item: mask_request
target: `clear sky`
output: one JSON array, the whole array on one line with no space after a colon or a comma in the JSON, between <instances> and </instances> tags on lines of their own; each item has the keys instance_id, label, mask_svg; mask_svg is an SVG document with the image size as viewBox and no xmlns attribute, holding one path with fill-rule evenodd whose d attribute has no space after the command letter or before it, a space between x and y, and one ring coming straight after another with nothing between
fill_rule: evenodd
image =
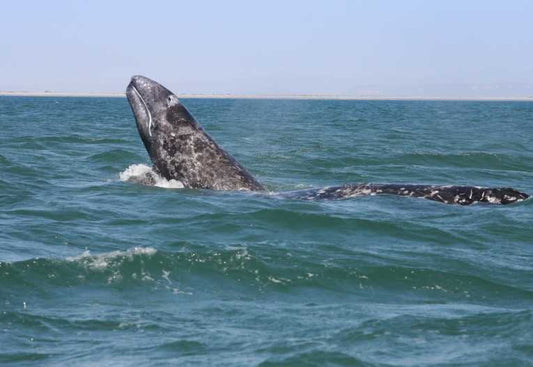
<instances>
[{"instance_id":1,"label":"clear sky","mask_svg":"<svg viewBox=\"0 0 533 367\"><path fill-rule=\"evenodd\" d=\"M162 82L177 93L326 94L391 96L533 96L533 1L529 0L448 0L444 1L414 0L333 0L203 1L199 0L179 1L98 1L40 1L2 1L0 20L0 90L86 92L118 92L124 90L132 74L142 74Z\"/></svg>"}]
</instances>

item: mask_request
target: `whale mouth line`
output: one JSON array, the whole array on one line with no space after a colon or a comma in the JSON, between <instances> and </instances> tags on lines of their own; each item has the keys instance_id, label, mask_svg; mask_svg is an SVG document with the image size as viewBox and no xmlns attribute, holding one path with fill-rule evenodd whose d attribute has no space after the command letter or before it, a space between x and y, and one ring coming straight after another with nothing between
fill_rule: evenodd
<instances>
[{"instance_id":1,"label":"whale mouth line","mask_svg":"<svg viewBox=\"0 0 533 367\"><path fill-rule=\"evenodd\" d=\"M139 92L133 84L130 84L130 85L132 89L143 104L145 110L147 114L149 119L148 126L148 131L151 138L152 135L151 131L152 121L152 116L150 111L148 108L146 103Z\"/></svg>"}]
</instances>

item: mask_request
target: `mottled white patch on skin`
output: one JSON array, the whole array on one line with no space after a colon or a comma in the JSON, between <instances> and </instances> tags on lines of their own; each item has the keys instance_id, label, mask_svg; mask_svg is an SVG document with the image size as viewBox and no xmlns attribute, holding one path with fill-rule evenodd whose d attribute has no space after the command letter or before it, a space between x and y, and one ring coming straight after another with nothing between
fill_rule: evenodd
<instances>
[{"instance_id":1,"label":"mottled white patch on skin","mask_svg":"<svg viewBox=\"0 0 533 367\"><path fill-rule=\"evenodd\" d=\"M347 184L347 185L335 187L328 187L314 190L310 189L299 192L285 193L278 194L279 196L284 197L307 200L336 200L354 198L361 196L375 196L379 194L388 194L423 198L447 204L466 205L474 204L479 202L483 194L486 197L496 197L499 201L492 200L492 202L487 200L483 202L494 204L506 204L524 200L528 195L518 193L523 196L515 196L511 194L516 190L506 188L496 189L483 188L479 189L471 186L451 186L407 185L385 184Z\"/></svg>"}]
</instances>

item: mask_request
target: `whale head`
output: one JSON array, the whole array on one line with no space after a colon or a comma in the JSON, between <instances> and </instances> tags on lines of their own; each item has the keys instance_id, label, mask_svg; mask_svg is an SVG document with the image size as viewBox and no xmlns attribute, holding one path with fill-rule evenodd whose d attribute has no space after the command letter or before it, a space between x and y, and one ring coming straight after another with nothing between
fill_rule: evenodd
<instances>
[{"instance_id":1,"label":"whale head","mask_svg":"<svg viewBox=\"0 0 533 367\"><path fill-rule=\"evenodd\" d=\"M197 129L197 124L192 116L172 92L160 84L146 77L137 75L132 77L126 91L127 97L135 117L140 136L152 160L157 165L159 149L165 142L165 137L176 135L180 130Z\"/></svg>"},{"instance_id":2,"label":"whale head","mask_svg":"<svg viewBox=\"0 0 533 367\"><path fill-rule=\"evenodd\" d=\"M176 95L160 84L143 76L133 76L126 90L127 97L135 117L139 133L157 172L168 180L173 179L180 181L187 188L204 188L222 190L262 190L263 188L234 158L217 145L215 141L208 135L180 101Z\"/></svg>"}]
</instances>

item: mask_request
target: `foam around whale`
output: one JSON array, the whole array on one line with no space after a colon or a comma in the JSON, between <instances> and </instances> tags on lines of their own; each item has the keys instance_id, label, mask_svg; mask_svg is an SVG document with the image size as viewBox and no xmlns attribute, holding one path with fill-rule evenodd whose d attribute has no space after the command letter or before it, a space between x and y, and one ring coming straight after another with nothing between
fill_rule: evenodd
<instances>
[{"instance_id":1,"label":"foam around whale","mask_svg":"<svg viewBox=\"0 0 533 367\"><path fill-rule=\"evenodd\" d=\"M180 189L185 187L180 181L173 179L168 180L161 176L150 167L146 165L142 164L132 164L118 175L121 181L138 183L149 186L154 186L162 188L173 189Z\"/></svg>"}]
</instances>

